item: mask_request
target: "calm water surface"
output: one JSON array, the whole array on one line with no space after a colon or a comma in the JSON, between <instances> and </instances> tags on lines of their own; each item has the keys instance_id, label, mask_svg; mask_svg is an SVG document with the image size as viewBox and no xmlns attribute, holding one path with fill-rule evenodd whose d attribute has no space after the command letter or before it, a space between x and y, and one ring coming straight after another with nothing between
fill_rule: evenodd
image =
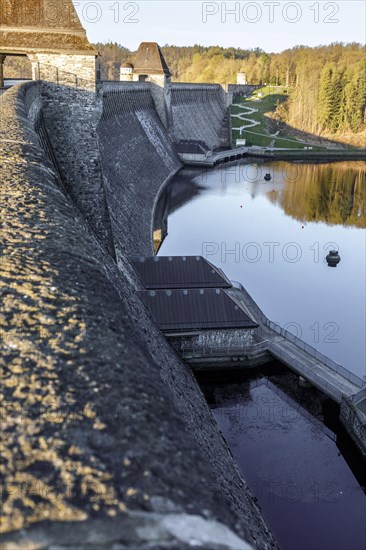
<instances>
[{"instance_id":1,"label":"calm water surface","mask_svg":"<svg viewBox=\"0 0 366 550\"><path fill-rule=\"evenodd\" d=\"M341 445L341 435L336 435L320 421L289 396L269 379L259 376L250 381L211 387L208 398L215 418L232 452L278 541L282 550L363 550L366 546L366 498L362 488L346 461L352 459L352 448L348 445ZM362 473L362 462L357 467Z\"/></svg>"},{"instance_id":2,"label":"calm water surface","mask_svg":"<svg viewBox=\"0 0 366 550\"><path fill-rule=\"evenodd\" d=\"M366 163L308 164L277 163L269 164L242 164L202 173L186 170L178 175L161 199L159 221L165 203L166 215L160 227L167 223L168 234L161 246L159 255L202 255L223 269L230 278L243 284L267 316L360 376L365 376L365 369L366 177ZM336 426L324 427L324 414L307 406L315 399L323 399L316 390L306 390L301 399L296 394L297 380L286 394L270 377L257 374L234 383L202 384L219 427L277 539L283 550L363 550L366 546L366 498L363 490L365 466L352 445L344 441ZM328 249L339 249L342 262L335 268L328 267L325 260ZM268 184L263 178L266 173L272 174ZM287 381L294 375L283 374ZM332 419L338 416L332 411Z\"/></svg>"},{"instance_id":3,"label":"calm water surface","mask_svg":"<svg viewBox=\"0 0 366 550\"><path fill-rule=\"evenodd\" d=\"M223 269L230 279L240 281L246 288L267 316L361 377L366 375L365 359L366 309L365 279L366 269L366 163L296 164L279 162L268 165L258 164L236 165L201 173L187 171L180 174L167 192L171 195L169 201L168 234L161 247L158 255L202 255ZM325 261L328 249L338 248L342 262L335 268L328 267ZM273 179L268 184L262 177L269 172Z\"/></svg>"}]
</instances>

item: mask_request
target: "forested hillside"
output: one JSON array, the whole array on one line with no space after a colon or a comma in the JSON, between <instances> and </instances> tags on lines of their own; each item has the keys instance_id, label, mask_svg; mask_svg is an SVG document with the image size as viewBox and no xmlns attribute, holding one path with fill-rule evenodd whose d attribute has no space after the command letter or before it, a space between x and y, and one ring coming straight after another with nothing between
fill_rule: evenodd
<instances>
[{"instance_id":1,"label":"forested hillside","mask_svg":"<svg viewBox=\"0 0 366 550\"><path fill-rule=\"evenodd\" d=\"M190 82L215 82L223 84L235 83L237 72L245 72L249 83L265 83L286 86L289 100L280 104L274 116L290 127L315 134L338 138L346 142L366 146L366 47L356 43L347 44L335 43L327 46L312 47L298 46L280 53L267 53L259 49L224 48L217 46L205 47L198 45L184 47L165 45L162 49L175 81ZM125 61L133 61L135 54L117 43L93 44L101 54L102 70L102 79L118 80L120 64ZM11 77L17 76L17 67L19 76L28 76L31 67L16 58L7 58L5 65L5 75Z\"/></svg>"},{"instance_id":2,"label":"forested hillside","mask_svg":"<svg viewBox=\"0 0 366 550\"><path fill-rule=\"evenodd\" d=\"M278 107L276 115L280 119L292 127L319 135L332 136L337 136L351 143L366 147L366 48L356 44L333 44L325 47L310 48L300 47L271 56L270 69L271 79L288 86L289 100Z\"/></svg>"},{"instance_id":3,"label":"forested hillside","mask_svg":"<svg viewBox=\"0 0 366 550\"><path fill-rule=\"evenodd\" d=\"M327 164L319 165L316 169L316 177L314 177L314 168L312 164L302 166L302 184L298 185L291 183L282 189L271 190L267 195L270 201L281 206L288 215L300 221L321 222L330 225L347 225L362 228L366 228L366 176L363 162L344 163L339 162L335 164ZM289 182L297 182L297 166L293 164L287 167L287 177Z\"/></svg>"},{"instance_id":4,"label":"forested hillside","mask_svg":"<svg viewBox=\"0 0 366 550\"><path fill-rule=\"evenodd\" d=\"M206 47L198 45L184 47L167 45L161 48L165 58L175 81L192 82L215 82L223 84L229 83L235 83L237 72L243 71L243 61L253 58L257 60L266 53L259 49L253 50L246 50L238 48L224 48L217 46ZM98 42L95 46L102 56L102 79L119 79L119 67L122 62L129 61L133 63L134 53L116 43L103 44ZM259 78L256 73L255 78Z\"/></svg>"},{"instance_id":5,"label":"forested hillside","mask_svg":"<svg viewBox=\"0 0 366 550\"><path fill-rule=\"evenodd\" d=\"M335 43L330 45L312 48L304 46L300 46L274 54L266 53L259 49L251 50L237 48L207 47L196 45L191 47L165 46L162 49L173 76L173 80L185 82L217 82L222 84L235 83L237 72L245 72L249 83L266 83L287 86L289 100L278 107L275 117L295 129L319 135L339 137L350 143L366 147L366 47L356 43L349 44ZM95 44L96 48L102 53L103 78L118 79L119 64L124 61L133 61L133 54L117 44Z\"/></svg>"}]
</instances>

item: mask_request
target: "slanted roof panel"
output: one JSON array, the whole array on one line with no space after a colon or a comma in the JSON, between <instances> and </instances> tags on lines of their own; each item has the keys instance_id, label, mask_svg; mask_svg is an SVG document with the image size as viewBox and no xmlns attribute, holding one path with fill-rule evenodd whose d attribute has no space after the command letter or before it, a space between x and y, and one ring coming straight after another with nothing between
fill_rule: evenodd
<instances>
[{"instance_id":1,"label":"slanted roof panel","mask_svg":"<svg viewBox=\"0 0 366 550\"><path fill-rule=\"evenodd\" d=\"M0 0L0 53L56 52L96 54L96 50L92 47L87 38L71 0Z\"/></svg>"},{"instance_id":2,"label":"slanted roof panel","mask_svg":"<svg viewBox=\"0 0 366 550\"><path fill-rule=\"evenodd\" d=\"M166 76L170 76L170 72L160 48L158 44L154 42L142 42L137 50L133 64L135 73L158 74L165 74Z\"/></svg>"},{"instance_id":3,"label":"slanted roof panel","mask_svg":"<svg viewBox=\"0 0 366 550\"><path fill-rule=\"evenodd\" d=\"M201 256L178 256L164 257L162 256L137 259L133 259L132 263L142 282L145 288L149 289L188 288L230 288L232 285L223 272Z\"/></svg>"},{"instance_id":4,"label":"slanted roof panel","mask_svg":"<svg viewBox=\"0 0 366 550\"><path fill-rule=\"evenodd\" d=\"M148 310L162 332L171 332L191 330L200 330L238 328L249 329L258 326L223 289L204 289L143 291L139 293Z\"/></svg>"}]
</instances>

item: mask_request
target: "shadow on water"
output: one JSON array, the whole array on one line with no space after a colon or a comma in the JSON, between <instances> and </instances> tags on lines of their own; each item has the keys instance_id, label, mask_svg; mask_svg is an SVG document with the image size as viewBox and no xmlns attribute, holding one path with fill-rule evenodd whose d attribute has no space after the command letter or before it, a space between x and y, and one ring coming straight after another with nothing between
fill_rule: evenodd
<instances>
[{"instance_id":1,"label":"shadow on water","mask_svg":"<svg viewBox=\"0 0 366 550\"><path fill-rule=\"evenodd\" d=\"M365 462L340 423L338 405L314 388L301 388L297 377L277 361L246 373L239 371L229 374L219 373L213 378L200 372L197 378L220 429L241 471L282 548L292 550L360 550L365 547L366 539L364 516L366 509L365 491L366 487Z\"/></svg>"}]
</instances>

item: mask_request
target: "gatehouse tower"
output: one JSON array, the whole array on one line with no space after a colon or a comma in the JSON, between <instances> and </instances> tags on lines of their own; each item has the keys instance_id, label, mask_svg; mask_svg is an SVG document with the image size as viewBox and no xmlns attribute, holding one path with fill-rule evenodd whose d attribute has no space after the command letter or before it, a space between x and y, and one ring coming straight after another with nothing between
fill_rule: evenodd
<instances>
[{"instance_id":1,"label":"gatehouse tower","mask_svg":"<svg viewBox=\"0 0 366 550\"><path fill-rule=\"evenodd\" d=\"M151 92L159 117L166 128L169 127L171 108L171 74L162 52L158 44L154 42L142 42L139 47L135 55L134 64L126 63L122 64L120 72L120 81L146 82L150 83Z\"/></svg>"},{"instance_id":2,"label":"gatehouse tower","mask_svg":"<svg viewBox=\"0 0 366 550\"><path fill-rule=\"evenodd\" d=\"M96 73L98 53L89 42L71 0L5 0L0 0L0 88L3 84L3 64L6 56L25 56L30 59L32 67L32 79L37 80L41 79L66 85L75 86L92 90L96 89Z\"/></svg>"}]
</instances>

